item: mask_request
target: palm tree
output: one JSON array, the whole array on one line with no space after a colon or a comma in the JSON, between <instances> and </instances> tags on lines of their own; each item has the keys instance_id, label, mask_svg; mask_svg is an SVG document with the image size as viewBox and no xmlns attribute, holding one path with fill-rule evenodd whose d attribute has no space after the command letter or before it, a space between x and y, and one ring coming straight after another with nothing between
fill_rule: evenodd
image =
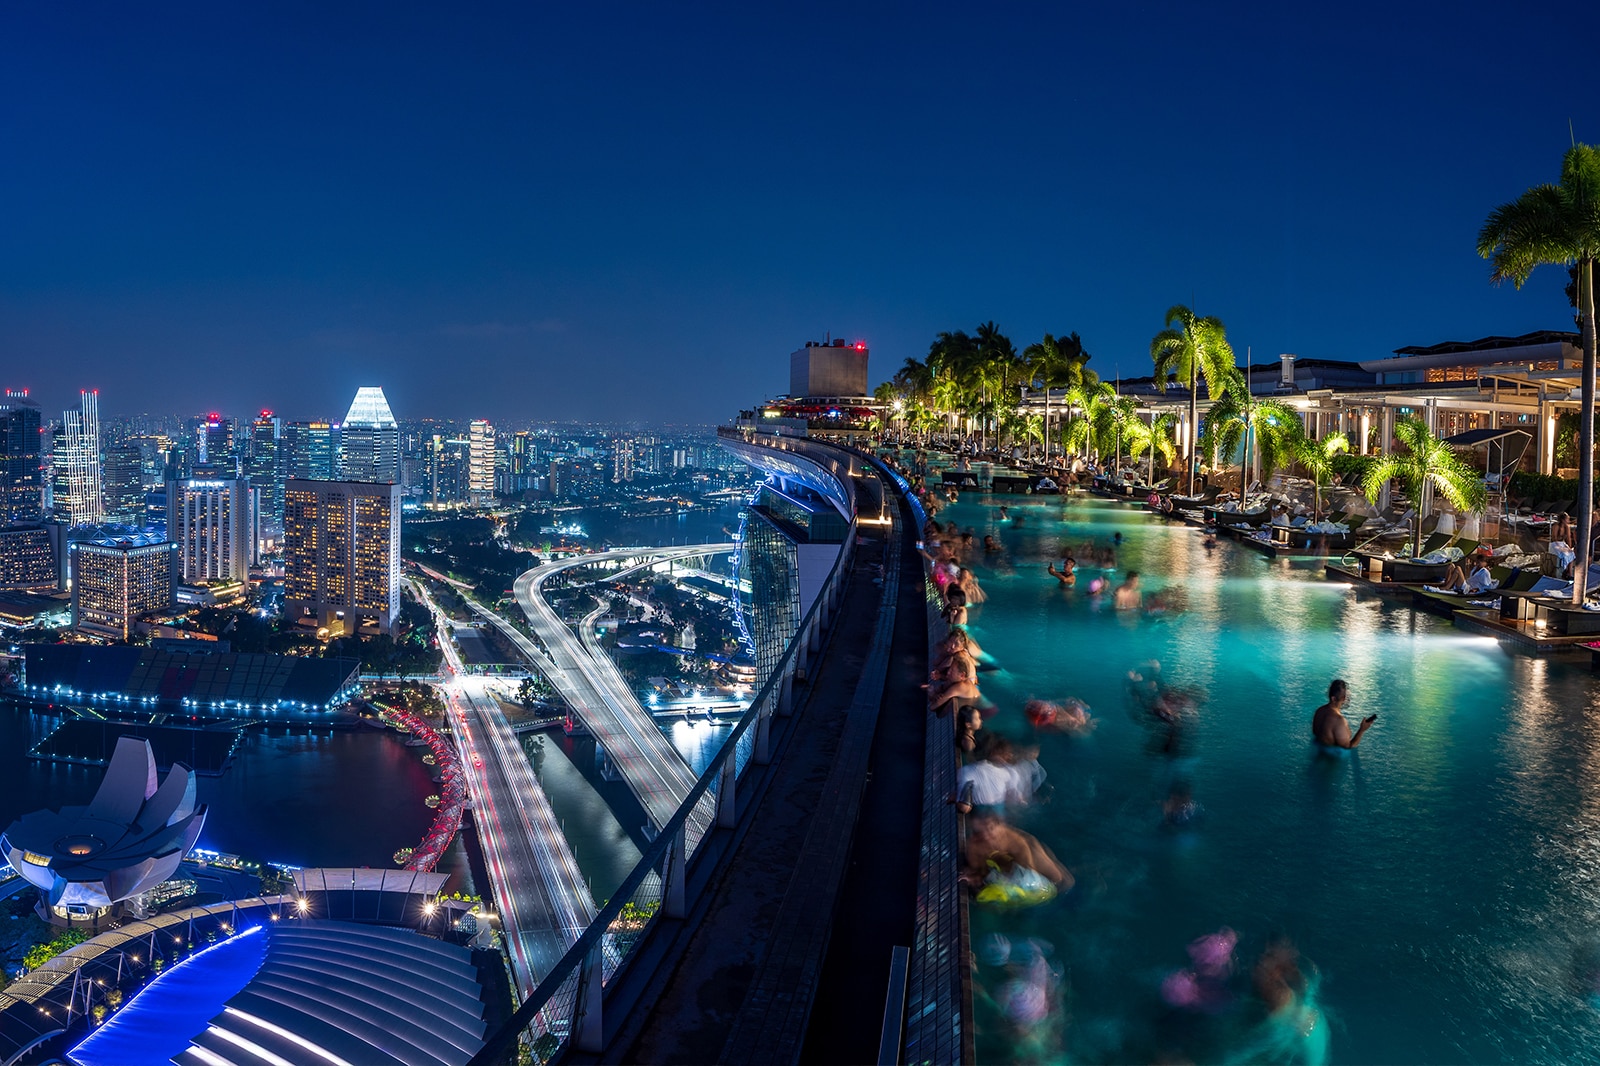
<instances>
[{"instance_id":1,"label":"palm tree","mask_svg":"<svg viewBox=\"0 0 1600 1066\"><path fill-rule=\"evenodd\" d=\"M1069 390L1066 399L1067 404L1082 411L1082 417L1069 422L1064 443L1080 455L1098 454L1105 450L1107 442L1111 440L1115 427L1111 408L1118 398L1114 389L1108 382L1098 382L1091 386L1078 386Z\"/></svg>"},{"instance_id":2,"label":"palm tree","mask_svg":"<svg viewBox=\"0 0 1600 1066\"><path fill-rule=\"evenodd\" d=\"M1308 472L1314 487L1314 518L1321 518L1321 494L1323 487L1330 482L1333 474L1332 459L1336 454L1348 451L1350 446L1348 438L1343 432L1332 432L1319 441L1303 436L1293 443L1291 450L1294 461Z\"/></svg>"},{"instance_id":3,"label":"palm tree","mask_svg":"<svg viewBox=\"0 0 1600 1066\"><path fill-rule=\"evenodd\" d=\"M1572 592L1574 604L1583 602L1592 555L1594 496L1594 429L1596 373L1596 341L1594 265L1600 254L1600 149L1575 143L1564 156L1560 183L1539 185L1493 210L1478 235L1477 252L1493 263L1492 281L1510 280L1520 289L1536 266L1543 264L1575 264L1577 296L1583 354L1579 419L1578 541Z\"/></svg>"},{"instance_id":4,"label":"palm tree","mask_svg":"<svg viewBox=\"0 0 1600 1066\"><path fill-rule=\"evenodd\" d=\"M1158 413L1151 409L1149 424L1135 421L1125 428L1131 431L1130 459L1135 462L1143 452L1149 452L1148 482L1154 484L1154 463L1158 452L1165 464L1170 464L1176 455L1174 432L1177 422L1177 416L1171 412Z\"/></svg>"},{"instance_id":5,"label":"palm tree","mask_svg":"<svg viewBox=\"0 0 1600 1066\"><path fill-rule=\"evenodd\" d=\"M1251 480L1251 469L1259 464L1261 478L1268 478L1290 453L1295 441L1303 435L1301 418L1294 408L1280 400L1251 395L1245 376L1235 371L1222 384L1223 394L1207 413L1203 443L1227 456L1243 441L1245 445L1241 475L1241 503Z\"/></svg>"},{"instance_id":6,"label":"palm tree","mask_svg":"<svg viewBox=\"0 0 1600 1066\"><path fill-rule=\"evenodd\" d=\"M1235 371L1235 355L1227 340L1222 322L1214 316L1199 317L1188 306L1176 305L1168 309L1165 317L1166 327L1152 339L1150 351L1155 365L1155 378L1160 381L1175 380L1187 384L1190 390L1189 421L1190 432L1186 458L1189 467L1188 492L1193 493L1197 462L1195 429L1198 419L1198 389L1201 378L1205 380L1210 398L1215 401L1221 397L1225 381Z\"/></svg>"},{"instance_id":7,"label":"palm tree","mask_svg":"<svg viewBox=\"0 0 1600 1066\"><path fill-rule=\"evenodd\" d=\"M1413 530L1413 555L1420 553L1421 525L1427 513L1430 493L1436 491L1458 510L1481 512L1487 504L1487 490L1479 473L1430 430L1423 420L1408 418L1395 423L1395 436L1404 447L1405 451L1382 456L1370 467L1364 479L1363 490L1369 501L1376 503L1385 485L1395 477L1402 481L1404 494L1417 514Z\"/></svg>"},{"instance_id":8,"label":"palm tree","mask_svg":"<svg viewBox=\"0 0 1600 1066\"><path fill-rule=\"evenodd\" d=\"M1085 366L1091 355L1084 351L1080 336L1074 332L1060 338L1048 333L1040 341L1028 346L1022 353L1027 369L1030 388L1036 380L1044 392L1045 404L1043 435L1045 462L1050 460L1049 434L1051 389L1057 387L1069 388L1082 384L1086 373Z\"/></svg>"}]
</instances>

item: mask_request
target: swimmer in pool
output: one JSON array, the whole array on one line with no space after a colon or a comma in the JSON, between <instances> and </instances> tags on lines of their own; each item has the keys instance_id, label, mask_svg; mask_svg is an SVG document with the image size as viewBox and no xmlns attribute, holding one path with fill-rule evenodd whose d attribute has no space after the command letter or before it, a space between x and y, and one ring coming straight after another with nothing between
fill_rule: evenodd
<instances>
[{"instance_id":1,"label":"swimmer in pool","mask_svg":"<svg viewBox=\"0 0 1600 1066\"><path fill-rule=\"evenodd\" d=\"M1142 602L1142 594L1139 587L1139 575L1137 571L1129 571L1125 577L1123 582L1116 590L1114 596L1114 605L1116 609L1121 610L1138 609Z\"/></svg>"},{"instance_id":2,"label":"swimmer in pool","mask_svg":"<svg viewBox=\"0 0 1600 1066\"><path fill-rule=\"evenodd\" d=\"M1076 579L1075 568L1077 563L1070 556L1063 561L1062 569L1057 570L1053 562L1047 565L1047 572L1058 580L1063 586L1070 587L1075 585Z\"/></svg>"},{"instance_id":3,"label":"swimmer in pool","mask_svg":"<svg viewBox=\"0 0 1600 1066\"><path fill-rule=\"evenodd\" d=\"M1353 736L1342 710L1348 698L1348 685L1341 679L1336 679L1329 685L1328 702L1315 711L1312 725L1314 741L1325 748L1344 749L1354 749L1359 745L1365 733L1377 720L1377 714L1370 715L1361 721Z\"/></svg>"}]
</instances>

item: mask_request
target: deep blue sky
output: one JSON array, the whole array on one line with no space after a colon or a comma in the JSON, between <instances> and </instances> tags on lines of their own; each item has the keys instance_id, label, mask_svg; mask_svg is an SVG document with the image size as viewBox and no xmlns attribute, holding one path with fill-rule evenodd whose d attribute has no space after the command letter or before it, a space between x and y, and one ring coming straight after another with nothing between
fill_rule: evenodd
<instances>
[{"instance_id":1,"label":"deep blue sky","mask_svg":"<svg viewBox=\"0 0 1600 1066\"><path fill-rule=\"evenodd\" d=\"M787 352L826 331L871 343L874 380L925 351L934 333L993 318L1022 345L1045 331L1081 333L1102 375L1143 373L1165 307L1187 301L1223 318L1239 352L1368 359L1403 345L1570 326L1559 269L1542 269L1524 292L1490 286L1473 239L1489 208L1557 175L1570 119L1580 140L1600 142L1593 46L1600 20L1593 5L1120 5L854 4L424 5L160 5L6 4L0 28L0 385L27 385L53 411L94 385L107 411L342 413L357 384L383 384L398 416L716 420L787 385Z\"/></svg>"}]
</instances>

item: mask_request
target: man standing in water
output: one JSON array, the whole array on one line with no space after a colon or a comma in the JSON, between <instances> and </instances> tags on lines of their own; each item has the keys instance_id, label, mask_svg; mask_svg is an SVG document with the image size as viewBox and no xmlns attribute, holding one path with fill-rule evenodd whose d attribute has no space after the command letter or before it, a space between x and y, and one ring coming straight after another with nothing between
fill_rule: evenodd
<instances>
[{"instance_id":1,"label":"man standing in water","mask_svg":"<svg viewBox=\"0 0 1600 1066\"><path fill-rule=\"evenodd\" d=\"M1348 685L1341 679L1336 679L1329 685L1328 702L1315 711L1313 722L1313 736L1316 743L1326 748L1353 749L1359 745L1364 734L1377 720L1377 714L1366 716L1352 736L1348 722L1342 713L1342 708L1348 700Z\"/></svg>"}]
</instances>

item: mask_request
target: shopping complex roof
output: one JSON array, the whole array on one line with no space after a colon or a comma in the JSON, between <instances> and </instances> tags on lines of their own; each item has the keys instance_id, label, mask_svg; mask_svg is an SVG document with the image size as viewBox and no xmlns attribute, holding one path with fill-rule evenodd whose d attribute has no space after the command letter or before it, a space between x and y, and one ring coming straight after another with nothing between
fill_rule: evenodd
<instances>
[{"instance_id":1,"label":"shopping complex roof","mask_svg":"<svg viewBox=\"0 0 1600 1066\"><path fill-rule=\"evenodd\" d=\"M68 644L29 644L25 646L27 693L40 698L54 692L131 704L179 703L192 707L240 710L292 707L307 709L327 708L358 680L358 660L206 651L179 652L147 647Z\"/></svg>"}]
</instances>

